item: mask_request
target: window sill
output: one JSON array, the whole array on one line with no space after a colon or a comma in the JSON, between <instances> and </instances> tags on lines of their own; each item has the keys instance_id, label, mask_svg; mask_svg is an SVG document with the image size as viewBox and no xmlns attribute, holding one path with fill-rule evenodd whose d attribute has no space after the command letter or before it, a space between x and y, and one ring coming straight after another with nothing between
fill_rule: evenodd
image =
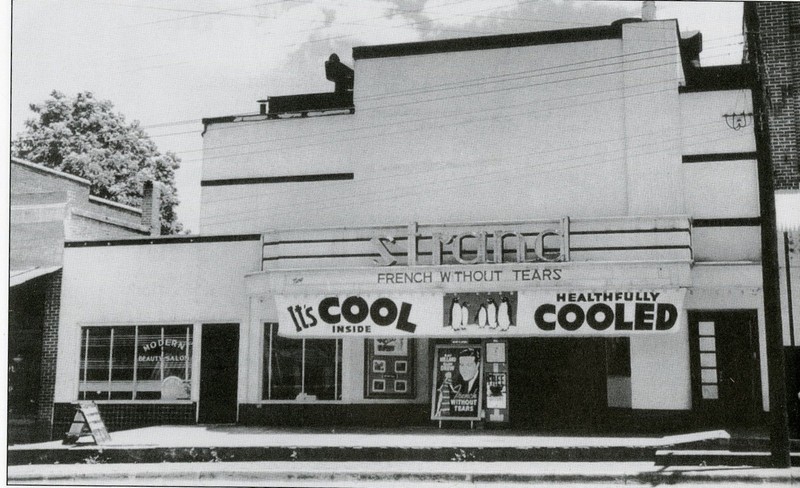
<instances>
[{"instance_id":1,"label":"window sill","mask_svg":"<svg viewBox=\"0 0 800 488\"><path fill-rule=\"evenodd\" d=\"M292 400L288 399L286 400L262 400L255 403L260 404L318 404L340 404L345 403L341 400Z\"/></svg>"},{"instance_id":2,"label":"window sill","mask_svg":"<svg viewBox=\"0 0 800 488\"><path fill-rule=\"evenodd\" d=\"M82 400L76 399L70 403L75 403L86 402L91 401L98 405L103 404L188 404L192 404L196 402L192 400Z\"/></svg>"}]
</instances>

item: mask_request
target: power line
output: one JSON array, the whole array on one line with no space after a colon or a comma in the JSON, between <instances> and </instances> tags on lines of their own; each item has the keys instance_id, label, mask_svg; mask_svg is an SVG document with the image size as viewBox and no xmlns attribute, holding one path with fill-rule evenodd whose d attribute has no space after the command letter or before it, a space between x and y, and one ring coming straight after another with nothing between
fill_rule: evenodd
<instances>
[{"instance_id":1,"label":"power line","mask_svg":"<svg viewBox=\"0 0 800 488\"><path fill-rule=\"evenodd\" d=\"M360 97L360 101L394 97L406 94L416 94L440 91L454 85L459 88L463 87L480 85L492 82L511 81L518 79L526 79L532 77L545 76L564 73L615 65L628 62L648 61L656 58L673 57L679 53L677 46L671 45L670 46L598 58L552 66L476 78L455 82L451 82L404 90L398 90L369 97ZM542 71L578 66L615 59L621 59L617 62L551 72L538 73ZM653 53L666 50L671 51L665 54L639 59L628 59L633 56ZM713 48L728 47L742 43L731 43ZM718 39L726 39L733 36L726 36ZM507 78L517 76L520 78ZM534 73L534 75L526 76Z\"/></svg>"},{"instance_id":2,"label":"power line","mask_svg":"<svg viewBox=\"0 0 800 488\"><path fill-rule=\"evenodd\" d=\"M625 99L631 97L666 92L675 90L674 85L667 88L649 92L618 97L613 97L570 105L566 105L547 109L530 111L498 117L488 117L431 127L420 127L409 130L402 129L390 132L383 132L376 135L380 137L390 136L410 132L414 132L485 121L494 121L504 118L541 113L587 105ZM475 110L455 114L435 115L428 117L408 120L394 121L387 123L326 132L321 134L314 134L313 137L350 132L379 129L387 127L395 127L399 124L411 124L467 115L484 114L487 110ZM495 111L535 104L546 101L569 99L596 94L621 91L622 87L616 87L612 89L598 92L545 99L537 99L498 108L490 110ZM270 149L270 151L281 151L304 148L322 145L345 143L375 137L375 133L360 137L325 141ZM311 135L299 135L284 138L214 147L212 150L265 145L274 142L311 137ZM186 162L211 160L230 157L257 154L263 151L238 153L222 156L213 156L197 159L187 159ZM672 80L651 82L633 87L647 86L671 81ZM190 152L200 152L204 150L194 150Z\"/></svg>"},{"instance_id":3,"label":"power line","mask_svg":"<svg viewBox=\"0 0 800 488\"><path fill-rule=\"evenodd\" d=\"M343 142L349 142L362 139L375 137L376 135L366 135L368 136L354 138L345 140L330 140L314 143L270 149L271 152L329 144L337 144ZM626 95L626 96L587 102L544 110L545 112L560 109L586 105L589 104L626 98L629 96L640 96L646 94L657 93L665 90L658 90L660 91L638 94ZM209 160L259 154L264 150L259 150L261 151L230 154L218 156L210 156L198 159L188 159L186 162ZM436 101L466 96L473 96L477 94L493 93L499 91L507 91L507 88L496 90L488 90L483 92L466 94L448 97L440 97L439 99L427 100L416 102L409 102L405 105L415 103L421 103L431 101ZM258 141L253 143L235 144L225 146L221 146L212 149L224 149L236 147L252 146L256 146L268 144L274 141ZM404 132L412 132L420 130L430 130L430 128L418 128L418 129L379 133L377 136L382 137ZM566 80L559 80L556 82L571 81L597 76L597 75L579 77ZM515 88L519 89L527 87L538 86L543 85L541 84L533 84ZM671 65L673 63L667 63L663 65L657 65L646 67L647 69L655 67ZM465 123L477 122L474 120L450 125L461 125ZM514 115L516 116L537 113L536 111ZM402 104L394 104L396 105L383 106L378 108L383 108L397 106ZM497 118L478 119L478 121L485 120L496 120ZM363 128L369 130L375 128L374 124L373 126ZM604 74L617 74L617 72L603 73ZM622 90L622 86L617 89L612 91ZM395 123L385 125L397 125L396 121ZM367 109L360 109L361 113ZM645 68L637 68L630 71L641 69ZM544 101L548 99L535 101L537 102ZM660 82L666 82L670 80L663 80ZM570 95L569 98L578 95ZM199 150L190 152L201 152ZM526 102L527 105L533 102ZM415 121L405 122L402 123L409 123ZM486 111L477 111L481 113ZM442 118L437 116L436 118Z\"/></svg>"},{"instance_id":4,"label":"power line","mask_svg":"<svg viewBox=\"0 0 800 488\"><path fill-rule=\"evenodd\" d=\"M513 156L511 160L533 156L541 157L543 155L562 152L575 149L624 142L632 138L637 138L660 134L662 130L657 130L630 137L624 136L614 139L606 139L579 144L569 143L569 145ZM457 163L449 163L441 162L428 164L427 169L416 173L425 174L437 171L449 170L473 166L480 163L502 162L508 161L510 157L496 157L468 160L461 160ZM292 194L293 190L287 188L283 190L275 190L267 194L251 195L223 198L212 198L208 200L209 203L230 202L242 200L280 197L285 194ZM399 170L395 173L383 172L374 176L363 177L356 180L360 183L376 180L382 180L408 176L408 172L404 170ZM683 126L682 129L690 129L719 124L719 120L705 123Z\"/></svg>"},{"instance_id":5,"label":"power line","mask_svg":"<svg viewBox=\"0 0 800 488\"><path fill-rule=\"evenodd\" d=\"M131 25L130 27L134 27L165 22L182 20L192 18L213 15L238 17L269 18L251 14L235 14L230 12L250 9L268 5L290 2L299 2L302 0L274 0L276 1L265 2L241 7L230 8L212 11L208 11L191 9L163 7L138 4L126 4L111 2L93 2L91 3L108 6L128 8L144 10L151 10L168 12L189 13L194 14L187 16L160 20Z\"/></svg>"},{"instance_id":6,"label":"power line","mask_svg":"<svg viewBox=\"0 0 800 488\"><path fill-rule=\"evenodd\" d=\"M336 40L356 36L364 33L365 31L355 33L310 40L309 40L299 44L308 44ZM402 24L395 26L389 26L393 29L404 27L411 27L423 23L427 23L448 18L447 16L441 17L424 21L418 21ZM504 6L495 6L468 12L468 14L472 14L501 8ZM511 4L504 5L507 6L517 6L538 1L536 0L521 0ZM291 47L298 44L297 43L284 45L281 47ZM388 16L384 15L374 19L386 18ZM385 27L377 27L369 31L381 29ZM461 3L457 1L451 3Z\"/></svg>"},{"instance_id":7,"label":"power line","mask_svg":"<svg viewBox=\"0 0 800 488\"><path fill-rule=\"evenodd\" d=\"M409 193L394 194L380 190L380 197L372 200L366 200L359 198L356 202L337 205L330 204L337 200L331 199L313 202L323 204L318 207L304 208L305 213L315 210L327 210L357 206L362 207L367 204L390 200L395 200L401 197L416 197L429 194L430 190L418 188L425 183L415 181L414 186L415 190ZM478 175L472 174L452 178L448 181L459 180L470 180L467 184L443 185L438 181L429 182L428 185L435 185L436 191L462 189L466 187L475 187L497 182L520 181L519 174L492 180L487 177L501 174L508 170L502 169L494 172L484 172ZM622 149L586 155L581 157L543 163L549 165L590 158L595 159L600 155L620 152L624 155L629 149L652 147L652 142L632 147L623 147ZM541 171L541 165L528 165L519 169L520 172L535 171L538 175L601 164L596 162L589 163L562 167L546 171ZM226 218L224 222L219 222L200 220L205 227L223 225L264 219L263 214L243 219L234 219ZM726 127L721 130L695 134L688 137L701 137L701 142L714 142L724 140L729 137L708 140L705 136L723 132L729 133L729 129ZM672 139L663 140L660 142L680 142L668 148L675 149L687 142L685 137L680 136ZM636 157L662 153L665 149L662 145L653 151L635 154ZM287 204L283 206L272 207L265 209L273 212L282 208L291 209L297 209L297 204ZM244 212L226 213L228 217L232 215L245 215L253 212L249 210ZM474 181L477 176L483 178L482 182ZM611 164L615 161L606 161L605 164ZM361 194L355 197L369 196ZM349 194L346 198L353 198Z\"/></svg>"},{"instance_id":8,"label":"power line","mask_svg":"<svg viewBox=\"0 0 800 488\"><path fill-rule=\"evenodd\" d=\"M633 56L670 49L674 49L674 45L667 47L654 49L578 62L550 66L533 70L527 70L493 76L473 78L456 82L445 83L412 89L396 91L371 97L360 97L358 101L378 99L383 96L389 98L407 93L414 94L424 93L425 90L440 91L446 87L460 88L468 83L477 83L486 80L488 85L490 80L511 76L522 75L528 73L536 73L530 77L546 76L562 72L549 73L537 73L539 71L583 65L589 63L622 58L626 56ZM165 127L176 125L184 125L194 123L201 123L202 119L191 119L179 121L162 123L145 126L143 128ZM181 132L155 135L152 137L161 137L190 134L195 132ZM593 69L598 67L609 66L620 63L609 63L604 65L594 66L572 70L565 70L561 72L578 71L582 69ZM741 43L731 43L720 46L716 46L712 49L718 49L740 44ZM262 121L240 123L237 127L229 128L239 128L243 125L256 124ZM653 59L661 57L672 57L675 53L669 53L661 56L655 56L647 59ZM723 40L736 36L724 36L713 40ZM257 113L239 114L242 117L257 115ZM369 109L361 109L358 111L371 110ZM630 60L634 62L643 60ZM501 82L510 80L497 80ZM619 62L626 62L625 59Z\"/></svg>"},{"instance_id":9,"label":"power line","mask_svg":"<svg viewBox=\"0 0 800 488\"><path fill-rule=\"evenodd\" d=\"M305 144L272 149L263 149L254 151L215 156L207 156L202 158L182 160L182 162L190 163L244 156L263 154L267 152L273 153L277 151L281 151L333 144L342 144L362 140L368 140L376 138L393 136L406 133L419 132L483 122L495 122L500 120L559 110L608 102L641 96L674 91L674 86L664 89L628 95L621 97L613 97L546 109L509 114L503 116L473 119L430 127L419 127L411 129L402 129L390 132L381 132L377 134L369 134L351 138ZM260 142L229 145L228 148L237 147L254 146ZM434 120L442 117L434 116L429 119ZM391 127L397 124L384 124ZM411 122L404 121L403 125ZM417 121L425 121L421 119Z\"/></svg>"}]
</instances>

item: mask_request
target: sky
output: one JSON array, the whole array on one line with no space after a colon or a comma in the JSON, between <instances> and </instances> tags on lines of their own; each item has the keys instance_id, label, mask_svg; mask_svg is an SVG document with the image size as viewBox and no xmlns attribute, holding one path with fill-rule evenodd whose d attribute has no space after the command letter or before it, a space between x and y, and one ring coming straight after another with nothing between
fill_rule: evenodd
<instances>
[{"instance_id":1,"label":"sky","mask_svg":"<svg viewBox=\"0 0 800 488\"><path fill-rule=\"evenodd\" d=\"M14 0L11 9L11 75L10 134L12 139L24 129L24 121L32 116L28 104L43 102L54 89L72 96L81 91L92 91L97 98L110 100L128 121L138 120L162 152L172 151L183 161L175 179L180 200L178 217L190 231L198 231L202 145L202 118L258 112L257 100L271 96L332 91L334 85L325 79L324 61L335 52L345 64L353 66L351 49L356 46L605 25L620 18L641 16L641 1L611 2L541 0ZM677 19L681 31L702 31L704 40L703 65L741 63L742 4L738 2L657 2L656 19Z\"/></svg>"}]
</instances>

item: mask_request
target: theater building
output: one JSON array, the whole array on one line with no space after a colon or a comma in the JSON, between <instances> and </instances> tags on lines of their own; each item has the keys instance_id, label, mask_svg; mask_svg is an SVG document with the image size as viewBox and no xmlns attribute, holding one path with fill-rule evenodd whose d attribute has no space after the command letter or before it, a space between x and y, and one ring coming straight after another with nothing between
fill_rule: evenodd
<instances>
[{"instance_id":1,"label":"theater building","mask_svg":"<svg viewBox=\"0 0 800 488\"><path fill-rule=\"evenodd\" d=\"M325 65L333 92L274 97L261 101L261 114L205 118L200 235L68 242L65 247L53 431L58 435L70 420L76 400L95 400L111 429L162 423L470 427L597 432L641 429L653 431L762 424L769 409L756 140L752 125L731 124L731 115L752 112L751 79L746 66L699 67L702 36L681 37L676 21L626 21L598 27L355 48L353 70L332 56Z\"/></svg>"}]
</instances>

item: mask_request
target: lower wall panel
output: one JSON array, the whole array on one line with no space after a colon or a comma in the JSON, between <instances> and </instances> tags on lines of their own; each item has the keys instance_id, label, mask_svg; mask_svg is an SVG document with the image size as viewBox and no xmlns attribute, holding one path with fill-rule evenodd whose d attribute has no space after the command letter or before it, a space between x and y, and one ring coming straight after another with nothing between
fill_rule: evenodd
<instances>
[{"instance_id":1,"label":"lower wall panel","mask_svg":"<svg viewBox=\"0 0 800 488\"><path fill-rule=\"evenodd\" d=\"M99 412L109 432L156 425L190 425L195 424L196 403L176 404L157 404L153 403L143 404L125 403L127 404L98 404ZM53 425L51 439L61 439L68 432L76 411L76 404L68 403L54 403L54 410Z\"/></svg>"},{"instance_id":2,"label":"lower wall panel","mask_svg":"<svg viewBox=\"0 0 800 488\"><path fill-rule=\"evenodd\" d=\"M430 425L430 408L429 404L239 404L239 423L245 425L294 426L336 426L393 427Z\"/></svg>"},{"instance_id":3,"label":"lower wall panel","mask_svg":"<svg viewBox=\"0 0 800 488\"><path fill-rule=\"evenodd\" d=\"M401 428L424 426L435 428L435 423L429 419L430 408L428 404L239 404L239 425L286 427L343 426ZM637 433L652 435L657 433L668 434L723 428L712 420L705 418L690 410L647 410L610 408L599 422L581 429L582 434ZM156 425L194 425L196 404L187 404L102 404L98 405L104 421L110 432ZM57 403L54 407L54 420L51 439L61 439L69 429L75 412L75 403ZM489 423L483 427L517 430L513 425ZM757 423L765 427L768 422L767 414L763 414ZM457 427L469 429L462 421ZM521 431L536 432L524 427Z\"/></svg>"}]
</instances>

